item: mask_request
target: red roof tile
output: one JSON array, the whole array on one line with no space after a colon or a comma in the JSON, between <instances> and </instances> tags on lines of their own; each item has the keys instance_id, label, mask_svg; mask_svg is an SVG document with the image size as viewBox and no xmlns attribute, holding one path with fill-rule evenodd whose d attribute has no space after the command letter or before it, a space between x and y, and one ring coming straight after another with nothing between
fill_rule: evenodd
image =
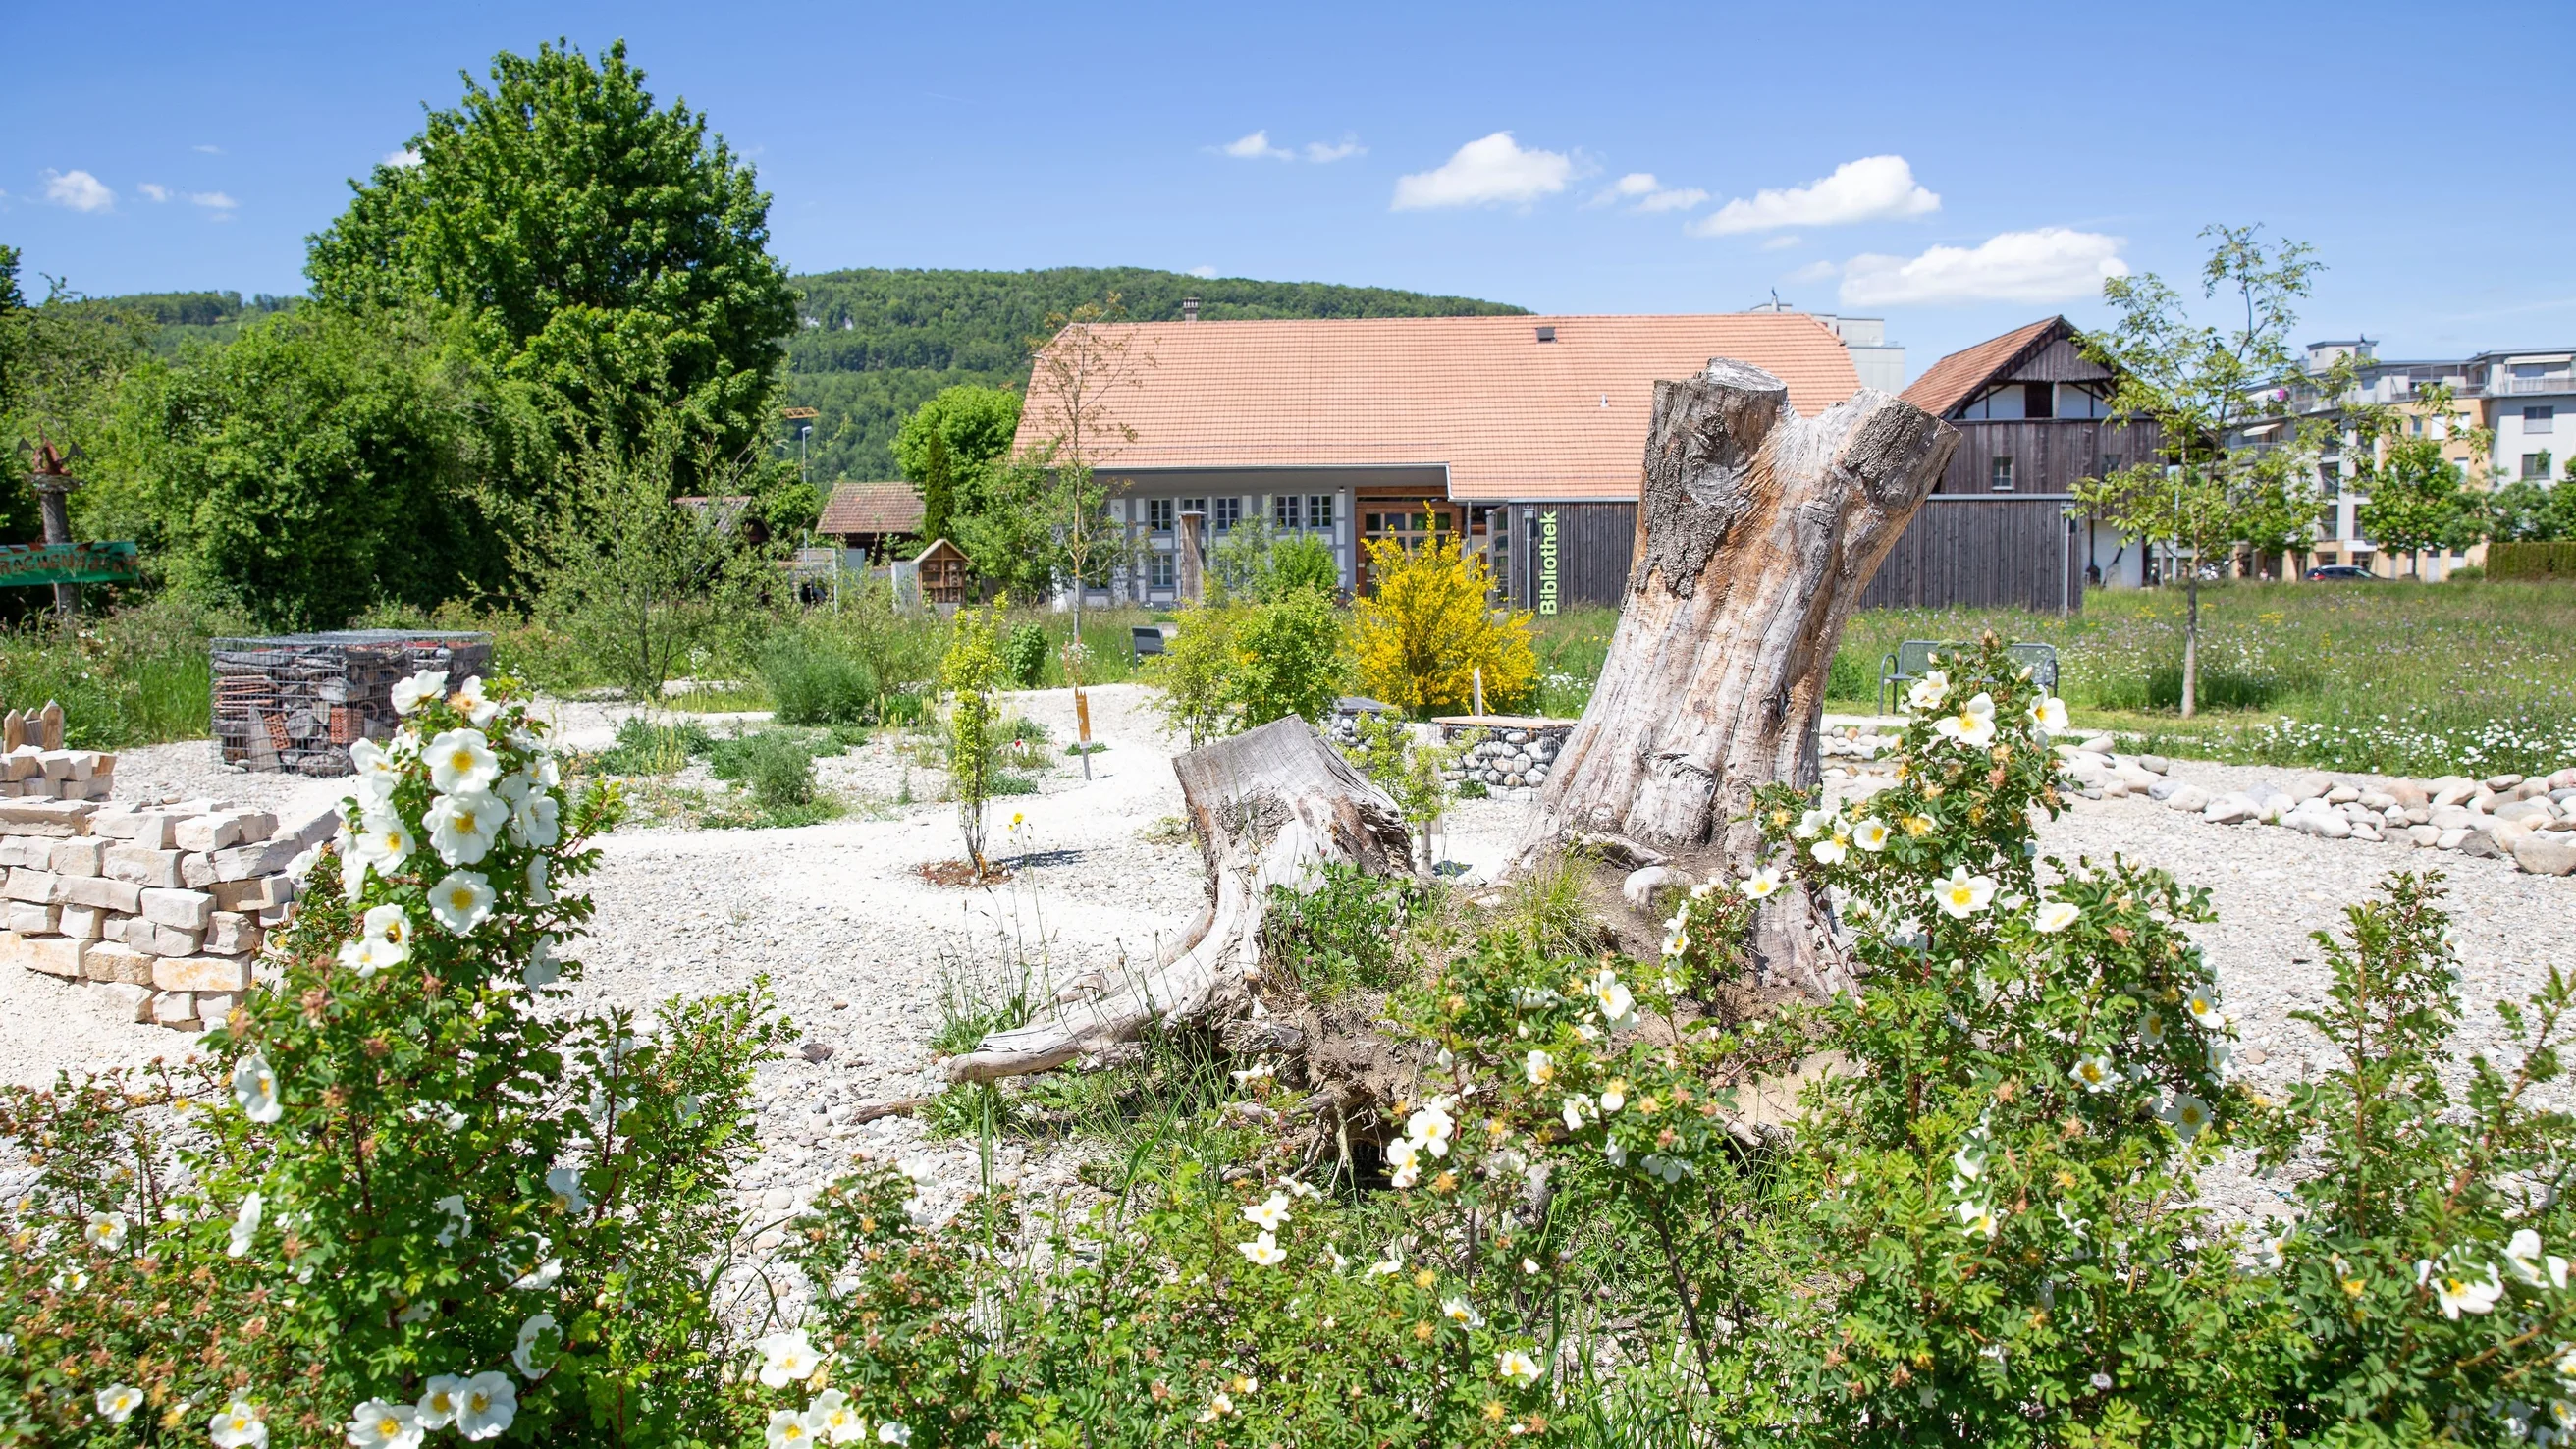
<instances>
[{"instance_id":1,"label":"red roof tile","mask_svg":"<svg viewBox=\"0 0 2576 1449\"><path fill-rule=\"evenodd\" d=\"M1446 464L1453 498L1635 498L1655 381L1690 376L1719 355L1749 362L1782 378L1798 411L1810 415L1855 393L1859 382L1840 339L1814 318L1792 312L1684 316L1539 316L1119 323L1155 361L1134 386L1111 394L1110 412L1138 436L1099 464L1108 473L1167 468L1329 467ZM1031 398L1017 444L1024 453L1038 445L1043 398ZM1554 328L1553 342L1536 341L1540 328Z\"/></svg>"},{"instance_id":2,"label":"red roof tile","mask_svg":"<svg viewBox=\"0 0 2576 1449\"><path fill-rule=\"evenodd\" d=\"M837 485L822 510L815 532L827 535L917 533L926 515L923 500L910 482L850 482Z\"/></svg>"},{"instance_id":3,"label":"red roof tile","mask_svg":"<svg viewBox=\"0 0 2576 1449\"><path fill-rule=\"evenodd\" d=\"M1943 417L1987 383L1991 378L2017 361L2055 327L2072 328L2062 317L2045 318L1940 359L1900 395L1936 417Z\"/></svg>"}]
</instances>

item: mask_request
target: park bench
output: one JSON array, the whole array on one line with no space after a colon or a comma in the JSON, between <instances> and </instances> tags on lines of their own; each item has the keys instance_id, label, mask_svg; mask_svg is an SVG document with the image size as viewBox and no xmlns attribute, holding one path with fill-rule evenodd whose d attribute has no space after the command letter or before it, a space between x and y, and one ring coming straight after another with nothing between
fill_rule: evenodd
<instances>
[{"instance_id":1,"label":"park bench","mask_svg":"<svg viewBox=\"0 0 2576 1449\"><path fill-rule=\"evenodd\" d=\"M1162 628L1154 625L1131 626L1131 659L1139 661L1144 657L1164 654L1166 641Z\"/></svg>"},{"instance_id":2,"label":"park bench","mask_svg":"<svg viewBox=\"0 0 2576 1449\"><path fill-rule=\"evenodd\" d=\"M1924 676L1933 656L1970 653L1977 647L1971 643L1915 640L1902 641L1895 652L1884 656L1878 685L1880 713L1891 713L1903 690ZM2055 647L2046 643L2014 643L2007 646L2008 654L2030 669L2032 680L2048 693L2056 693L2058 678L2058 662Z\"/></svg>"}]
</instances>

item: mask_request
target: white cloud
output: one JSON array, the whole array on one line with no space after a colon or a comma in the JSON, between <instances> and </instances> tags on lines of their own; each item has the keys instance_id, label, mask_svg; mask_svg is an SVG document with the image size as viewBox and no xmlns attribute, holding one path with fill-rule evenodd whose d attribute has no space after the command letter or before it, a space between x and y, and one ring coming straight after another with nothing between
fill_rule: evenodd
<instances>
[{"instance_id":1,"label":"white cloud","mask_svg":"<svg viewBox=\"0 0 2576 1449\"><path fill-rule=\"evenodd\" d=\"M1213 278L1219 275L1218 269L1212 265L1203 264L1188 269L1187 274L1199 278Z\"/></svg>"},{"instance_id":2,"label":"white cloud","mask_svg":"<svg viewBox=\"0 0 2576 1449\"><path fill-rule=\"evenodd\" d=\"M2002 233L1973 248L1934 246L1913 259L1879 255L1856 256L1844 269L1840 295L1843 304L1864 306L1961 304L1987 301L2052 302L2094 295L2106 278L2127 276L2130 269L2118 255L2121 238L2050 226L2032 231Z\"/></svg>"},{"instance_id":3,"label":"white cloud","mask_svg":"<svg viewBox=\"0 0 2576 1449\"><path fill-rule=\"evenodd\" d=\"M93 212L113 208L116 193L86 170L76 169L66 173L48 169L39 173L45 184L45 197L48 201L81 212Z\"/></svg>"},{"instance_id":4,"label":"white cloud","mask_svg":"<svg viewBox=\"0 0 2576 1449\"><path fill-rule=\"evenodd\" d=\"M1506 202L1525 203L1563 191L1576 170L1574 160L1566 154L1535 149L1523 150L1508 131L1499 131L1460 147L1446 163L1434 170L1404 175L1397 181L1391 209L1400 210L1483 205Z\"/></svg>"},{"instance_id":5,"label":"white cloud","mask_svg":"<svg viewBox=\"0 0 2576 1449\"><path fill-rule=\"evenodd\" d=\"M1707 200L1709 193L1699 188L1665 188L1652 173L1633 172L1623 175L1587 202L1588 207L1634 202L1630 209L1641 214L1690 209Z\"/></svg>"},{"instance_id":6,"label":"white cloud","mask_svg":"<svg viewBox=\"0 0 2576 1449\"><path fill-rule=\"evenodd\" d=\"M199 144L192 147L194 151L205 154L216 155L225 154L221 147L210 144Z\"/></svg>"},{"instance_id":7,"label":"white cloud","mask_svg":"<svg viewBox=\"0 0 2576 1449\"><path fill-rule=\"evenodd\" d=\"M1916 182L1908 164L1901 156L1883 155L1846 162L1829 175L1803 187L1761 190L1753 198L1735 198L1692 229L1699 235L1719 235L1802 226L1823 226L1924 215L1939 209L1939 197Z\"/></svg>"},{"instance_id":8,"label":"white cloud","mask_svg":"<svg viewBox=\"0 0 2576 1449\"><path fill-rule=\"evenodd\" d=\"M423 162L420 154L416 149L407 148L387 153L381 160L382 165L398 169L417 167Z\"/></svg>"},{"instance_id":9,"label":"white cloud","mask_svg":"<svg viewBox=\"0 0 2576 1449\"><path fill-rule=\"evenodd\" d=\"M1291 160L1294 154L1283 148L1274 147L1269 140L1266 129L1256 131L1218 148L1225 155L1239 159L1268 159Z\"/></svg>"},{"instance_id":10,"label":"white cloud","mask_svg":"<svg viewBox=\"0 0 2576 1449\"><path fill-rule=\"evenodd\" d=\"M1800 267L1788 274L1784 280L1794 283L1810 283L1822 281L1836 276L1840 270L1833 262L1818 260Z\"/></svg>"},{"instance_id":11,"label":"white cloud","mask_svg":"<svg viewBox=\"0 0 2576 1449\"><path fill-rule=\"evenodd\" d=\"M239 205L236 201L221 191L191 193L188 200L200 207L218 211L231 211Z\"/></svg>"},{"instance_id":12,"label":"white cloud","mask_svg":"<svg viewBox=\"0 0 2576 1449\"><path fill-rule=\"evenodd\" d=\"M1794 234L1784 234L1769 238L1760 244L1762 250L1771 251L1782 250L1794 247L1800 244L1801 238Z\"/></svg>"},{"instance_id":13,"label":"white cloud","mask_svg":"<svg viewBox=\"0 0 2576 1449\"><path fill-rule=\"evenodd\" d=\"M1357 142L1355 138L1347 136L1340 143L1330 145L1320 142L1308 142L1303 149L1304 159L1313 164L1327 164L1351 157L1366 154L1366 148Z\"/></svg>"},{"instance_id":14,"label":"white cloud","mask_svg":"<svg viewBox=\"0 0 2576 1449\"><path fill-rule=\"evenodd\" d=\"M171 195L167 188L155 183L145 182L138 185L137 190L148 199L156 203L165 203Z\"/></svg>"}]
</instances>

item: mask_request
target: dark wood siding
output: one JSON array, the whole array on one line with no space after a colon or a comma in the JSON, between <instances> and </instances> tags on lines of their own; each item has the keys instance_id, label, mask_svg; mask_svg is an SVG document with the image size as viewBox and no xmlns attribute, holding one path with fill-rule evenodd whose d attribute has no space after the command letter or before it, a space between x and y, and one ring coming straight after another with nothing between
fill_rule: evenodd
<instances>
[{"instance_id":1,"label":"dark wood siding","mask_svg":"<svg viewBox=\"0 0 2576 1449\"><path fill-rule=\"evenodd\" d=\"M2151 424L2098 420L2054 419L2030 421L1952 421L1962 438L1936 488L1937 494L1993 496L1991 466L1998 455L2013 458L2015 494L2065 494L2082 478L2100 476L2102 459L2108 457L2119 467L2152 454L2159 434Z\"/></svg>"},{"instance_id":2,"label":"dark wood siding","mask_svg":"<svg viewBox=\"0 0 2576 1449\"><path fill-rule=\"evenodd\" d=\"M1637 509L1634 503L1586 503L1515 503L1508 506L1509 554L1505 591L1514 607L1536 609L1541 603L1539 534L1551 514L1556 526L1557 600L1560 608L1581 604L1617 605L1623 600L1633 556Z\"/></svg>"},{"instance_id":3,"label":"dark wood siding","mask_svg":"<svg viewBox=\"0 0 2576 1449\"><path fill-rule=\"evenodd\" d=\"M2113 376L2111 370L2084 358L2072 338L2060 337L2012 369L2007 375L2011 381L2106 381Z\"/></svg>"},{"instance_id":4,"label":"dark wood siding","mask_svg":"<svg viewBox=\"0 0 2576 1449\"><path fill-rule=\"evenodd\" d=\"M1938 496L1926 500L1861 597L1861 607L2013 607L2045 612L2082 608L2084 550L2069 534L2074 524L2064 517L2063 500L2023 497L1961 498Z\"/></svg>"}]
</instances>

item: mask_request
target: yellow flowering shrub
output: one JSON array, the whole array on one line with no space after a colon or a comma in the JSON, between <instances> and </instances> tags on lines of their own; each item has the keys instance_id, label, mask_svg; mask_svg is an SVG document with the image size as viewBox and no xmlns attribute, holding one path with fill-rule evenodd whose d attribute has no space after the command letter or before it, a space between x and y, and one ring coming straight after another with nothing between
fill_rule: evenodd
<instances>
[{"instance_id":1,"label":"yellow flowering shrub","mask_svg":"<svg viewBox=\"0 0 2576 1449\"><path fill-rule=\"evenodd\" d=\"M1494 611L1487 605L1493 579L1482 555L1463 554L1458 538L1442 535L1412 551L1393 539L1367 543L1371 592L1355 601L1354 655L1363 692L1418 716L1470 706L1476 672L1481 668L1486 705L1495 709L1523 707L1533 695L1538 671L1526 611Z\"/></svg>"}]
</instances>

